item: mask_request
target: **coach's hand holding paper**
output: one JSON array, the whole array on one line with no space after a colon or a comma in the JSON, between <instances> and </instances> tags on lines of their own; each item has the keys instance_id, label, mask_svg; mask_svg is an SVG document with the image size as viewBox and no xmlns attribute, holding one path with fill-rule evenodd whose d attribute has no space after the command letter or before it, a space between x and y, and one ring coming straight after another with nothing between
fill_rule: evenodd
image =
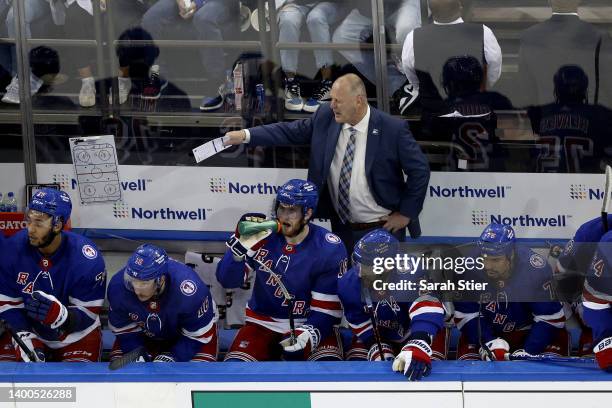
<instances>
[{"instance_id":1,"label":"coach's hand holding paper","mask_svg":"<svg viewBox=\"0 0 612 408\"><path fill-rule=\"evenodd\" d=\"M228 148L230 146L225 144L225 140L227 136L223 136L212 140L195 148L192 150L197 164L198 163Z\"/></svg>"}]
</instances>

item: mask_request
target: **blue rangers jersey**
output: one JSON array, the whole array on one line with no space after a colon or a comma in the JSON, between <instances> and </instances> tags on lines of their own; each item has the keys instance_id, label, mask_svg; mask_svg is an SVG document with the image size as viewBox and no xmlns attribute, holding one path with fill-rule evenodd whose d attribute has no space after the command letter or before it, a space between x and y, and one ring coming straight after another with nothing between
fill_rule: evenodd
<instances>
[{"instance_id":1,"label":"blue rangers jersey","mask_svg":"<svg viewBox=\"0 0 612 408\"><path fill-rule=\"evenodd\" d=\"M184 362L189 361L195 357L215 360L217 356L207 356L197 355L203 345L212 341L216 331L216 307L208 288L190 267L169 258L165 287L159 296L142 303L133 292L127 289L124 283L124 268L111 277L107 294L109 302L109 326L117 337L122 352L126 353L144 344L145 336L153 340L174 343L170 350L176 361Z\"/></svg>"},{"instance_id":2,"label":"blue rangers jersey","mask_svg":"<svg viewBox=\"0 0 612 408\"><path fill-rule=\"evenodd\" d=\"M510 279L506 281L492 281L484 271L472 270L474 278L480 282L488 282L487 291L479 295L483 305L473 302L455 302L454 320L456 325L466 336L470 344L480 344L478 336L478 318L480 309L482 340L483 344L497 337L503 338L505 333L522 330L530 330L523 346L524 350L531 354L540 354L552 341L556 330L564 327L565 319L562 302L547 300L555 298L552 289L552 271L545 258L528 248L517 245L515 251Z\"/></svg>"},{"instance_id":3,"label":"blue rangers jersey","mask_svg":"<svg viewBox=\"0 0 612 408\"><path fill-rule=\"evenodd\" d=\"M48 347L55 349L67 346L81 339L100 326L99 314L103 305L106 283L106 274L104 261L94 243L82 236L71 232L61 231L62 239L58 250L49 258L44 257L36 248L30 245L27 230L22 230L14 236L4 241L2 251L3 262L0 266L0 319L6 320L14 331L31 331L37 334ZM24 298L38 290L54 296L65 306L76 313L76 325L71 333L58 329L53 329L27 316L24 307Z\"/></svg>"},{"instance_id":4,"label":"blue rangers jersey","mask_svg":"<svg viewBox=\"0 0 612 408\"><path fill-rule=\"evenodd\" d=\"M411 333L422 332L426 333L433 338L444 325L444 309L442 303L435 297L428 295L421 296L412 302L397 301L392 294L379 301L373 301L372 306L382 343L402 343L407 340ZM376 340L374 334L371 316L366 303L362 301L362 286L357 267L353 267L338 280L338 292L344 311L345 316L353 332L367 348L371 347Z\"/></svg>"},{"instance_id":5,"label":"blue rangers jersey","mask_svg":"<svg viewBox=\"0 0 612 408\"><path fill-rule=\"evenodd\" d=\"M559 257L556 266L559 273L564 273L569 271L573 271L585 274L590 265L598 243L606 231L603 230L603 224L600 216L584 223L580 226L571 240L567 242L562 253ZM612 226L612 214L608 216L608 224Z\"/></svg>"},{"instance_id":6,"label":"blue rangers jersey","mask_svg":"<svg viewBox=\"0 0 612 408\"><path fill-rule=\"evenodd\" d=\"M593 334L594 344L599 343L603 339L612 336L612 231L604 234L600 241L587 274L584 286L582 303L583 307L583 317L587 325L592 328Z\"/></svg>"},{"instance_id":7,"label":"blue rangers jersey","mask_svg":"<svg viewBox=\"0 0 612 408\"><path fill-rule=\"evenodd\" d=\"M289 293L294 296L293 316L296 324L308 324L319 330L321 340L331 334L333 326L339 323L342 316L342 309L337 293L337 276L345 272L348 262L345 247L339 238L325 229L311 223L308 234L299 245L288 244L283 234L273 234L267 238L264 244L254 257L280 276ZM289 332L289 306L275 280L262 267L255 263L255 281L252 295L247 305L245 321L254 323L279 333ZM217 279L226 288L238 288L244 283L245 275L252 269L243 262L236 262L233 258L231 251L227 251L217 268Z\"/></svg>"},{"instance_id":8,"label":"blue rangers jersey","mask_svg":"<svg viewBox=\"0 0 612 408\"><path fill-rule=\"evenodd\" d=\"M572 302L580 301L583 286L584 278L590 266L598 244L601 238L605 233L601 217L597 217L582 224L576 232L573 238L566 243L562 252L556 262L555 269L555 276L556 290L561 300ZM612 215L608 215L608 224L612 226Z\"/></svg>"}]
</instances>

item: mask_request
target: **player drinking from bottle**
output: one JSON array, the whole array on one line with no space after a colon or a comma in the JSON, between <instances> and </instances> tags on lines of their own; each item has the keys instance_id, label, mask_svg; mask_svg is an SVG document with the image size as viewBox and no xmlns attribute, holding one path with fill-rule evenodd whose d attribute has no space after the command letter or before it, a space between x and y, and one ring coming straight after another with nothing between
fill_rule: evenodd
<instances>
[{"instance_id":1,"label":"player drinking from bottle","mask_svg":"<svg viewBox=\"0 0 612 408\"><path fill-rule=\"evenodd\" d=\"M337 276L345 271L347 266L346 250L340 239L325 229L311 223L318 199L317 187L309 181L294 179L284 184L278 191L275 204L275 212L280 224L280 232L276 233L270 228L248 236L241 235L238 230L227 243L228 249L218 266L217 278L225 288L236 288L241 286L247 273L256 273L253 293L246 308L246 323L239 331L226 356L225 361L246 361L287 360L342 360L342 348L335 327L340 321L342 310L337 294ZM239 221L264 222L266 217L262 214L245 214Z\"/></svg>"}]
</instances>

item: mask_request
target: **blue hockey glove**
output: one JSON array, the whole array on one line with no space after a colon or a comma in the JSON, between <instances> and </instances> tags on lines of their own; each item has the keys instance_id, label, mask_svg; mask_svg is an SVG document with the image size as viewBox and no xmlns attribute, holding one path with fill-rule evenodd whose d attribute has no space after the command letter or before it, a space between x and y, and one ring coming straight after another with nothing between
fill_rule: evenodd
<instances>
[{"instance_id":1,"label":"blue hockey glove","mask_svg":"<svg viewBox=\"0 0 612 408\"><path fill-rule=\"evenodd\" d=\"M422 377L430 375L431 370L431 361L432 351L430 346L427 341L416 337L415 339L409 340L395 359L392 366L393 371L402 372L411 381L419 381Z\"/></svg>"},{"instance_id":2,"label":"blue hockey glove","mask_svg":"<svg viewBox=\"0 0 612 408\"><path fill-rule=\"evenodd\" d=\"M241 236L238 230L237 226L235 232L226 243L226 246L231 250L235 260L238 261L246 260L254 256L264 243L265 238L272 234L272 231L268 230L261 231L255 234L247 236ZM239 222L245 221L258 222L262 222L266 220L266 215L259 213L247 213L240 218Z\"/></svg>"},{"instance_id":3,"label":"blue hockey glove","mask_svg":"<svg viewBox=\"0 0 612 408\"><path fill-rule=\"evenodd\" d=\"M598 364L601 369L608 372L612 372L612 337L608 337L603 339L595 346L593 350L595 354L596 360Z\"/></svg>"},{"instance_id":4,"label":"blue hockey glove","mask_svg":"<svg viewBox=\"0 0 612 408\"><path fill-rule=\"evenodd\" d=\"M496 338L484 344L489 348L489 349L495 361L501 361L508 360L507 356L509 352L510 348L509 344L504 339L500 338ZM482 361L490 361L490 357L483 346L479 351L480 356Z\"/></svg>"},{"instance_id":5,"label":"blue hockey glove","mask_svg":"<svg viewBox=\"0 0 612 408\"><path fill-rule=\"evenodd\" d=\"M41 291L33 291L31 298L25 297L24 300L27 314L32 318L39 321L52 329L56 329L62 326L68 318L68 310L58 299L53 296Z\"/></svg>"}]
</instances>

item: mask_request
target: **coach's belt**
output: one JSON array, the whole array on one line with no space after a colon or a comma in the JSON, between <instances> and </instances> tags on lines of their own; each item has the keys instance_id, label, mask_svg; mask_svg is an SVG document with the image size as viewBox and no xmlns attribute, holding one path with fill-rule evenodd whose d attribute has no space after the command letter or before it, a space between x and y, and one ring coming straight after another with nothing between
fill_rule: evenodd
<instances>
[{"instance_id":1,"label":"coach's belt","mask_svg":"<svg viewBox=\"0 0 612 408\"><path fill-rule=\"evenodd\" d=\"M385 221L375 221L377 222L363 223L349 223L348 225L351 230L358 231L363 230L370 229L383 226L385 223Z\"/></svg>"}]
</instances>

